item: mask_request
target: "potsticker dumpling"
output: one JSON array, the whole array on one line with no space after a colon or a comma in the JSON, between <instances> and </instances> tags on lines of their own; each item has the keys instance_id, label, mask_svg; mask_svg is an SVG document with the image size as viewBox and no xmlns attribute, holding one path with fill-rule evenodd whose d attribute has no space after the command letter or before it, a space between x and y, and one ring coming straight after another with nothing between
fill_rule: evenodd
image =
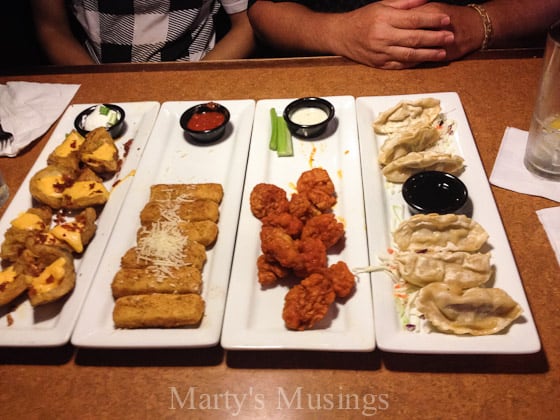
<instances>
[{"instance_id":1,"label":"potsticker dumpling","mask_svg":"<svg viewBox=\"0 0 560 420\"><path fill-rule=\"evenodd\" d=\"M438 282L429 284L421 289L416 300L416 307L437 330L447 333L460 334L468 334L477 336L493 334L503 330L519 317L523 311L519 304L512 299L506 292L498 288L474 288L462 290L461 288L443 283Z\"/></svg>"},{"instance_id":2,"label":"potsticker dumpling","mask_svg":"<svg viewBox=\"0 0 560 420\"><path fill-rule=\"evenodd\" d=\"M418 253L409 251L396 253L394 259L399 277L411 284L422 287L434 282L442 282L454 285L463 289L477 287L487 282L491 277L493 272L490 260L490 254L486 253L451 252L447 251Z\"/></svg>"},{"instance_id":3,"label":"potsticker dumpling","mask_svg":"<svg viewBox=\"0 0 560 420\"><path fill-rule=\"evenodd\" d=\"M464 159L457 155L432 151L422 151L420 152L412 152L389 163L383 168L382 173L389 182L398 183L404 183L410 176L423 171L442 171L457 175L461 172L464 166Z\"/></svg>"},{"instance_id":4,"label":"potsticker dumpling","mask_svg":"<svg viewBox=\"0 0 560 420\"><path fill-rule=\"evenodd\" d=\"M379 134L387 134L402 131L408 131L422 127L429 126L441 112L440 100L433 98L425 98L414 101L403 101L380 114L374 122L373 125L375 132Z\"/></svg>"},{"instance_id":5,"label":"potsticker dumpling","mask_svg":"<svg viewBox=\"0 0 560 420\"><path fill-rule=\"evenodd\" d=\"M489 236L482 226L472 219L464 215L452 214L445 214L443 215L432 213L430 214L417 214L402 222L398 227L393 234L393 239L400 251L440 251L444 250L451 251L460 251L475 252L479 250L487 240Z\"/></svg>"},{"instance_id":6,"label":"potsticker dumpling","mask_svg":"<svg viewBox=\"0 0 560 420\"><path fill-rule=\"evenodd\" d=\"M382 165L386 165L393 161L406 155L411 152L415 152L422 151L434 145L440 139L440 132L434 127L423 127L417 130L393 134L389 136L382 145L378 157L378 162Z\"/></svg>"}]
</instances>

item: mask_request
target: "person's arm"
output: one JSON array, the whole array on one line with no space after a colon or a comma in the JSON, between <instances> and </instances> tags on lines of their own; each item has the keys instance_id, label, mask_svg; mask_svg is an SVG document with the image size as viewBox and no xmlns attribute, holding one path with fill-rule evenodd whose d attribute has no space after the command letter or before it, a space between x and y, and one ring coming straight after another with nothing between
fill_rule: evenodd
<instances>
[{"instance_id":1,"label":"person's arm","mask_svg":"<svg viewBox=\"0 0 560 420\"><path fill-rule=\"evenodd\" d=\"M510 47L517 40L544 34L548 26L560 19L560 0L491 0L480 5L486 12L492 28L489 38L489 47ZM478 11L471 7L461 6L454 6L441 3L430 3L418 9L434 12L438 11L449 15L451 19L448 29L454 32L454 43L447 48L447 55L449 60L457 59L481 48L485 37L484 19ZM490 32L488 27L485 32Z\"/></svg>"},{"instance_id":2,"label":"person's arm","mask_svg":"<svg viewBox=\"0 0 560 420\"><path fill-rule=\"evenodd\" d=\"M453 35L449 30L440 30L449 24L449 18L445 13L416 11L415 7L425 4L427 0L386 0L368 5L347 13L321 13L315 12L302 5L288 2L276 3L264 0L259 0L249 10L249 17L256 34L263 42L281 50L299 54L307 53L345 56L355 61L375 67L396 69L410 67L426 61L440 61L445 59L445 46L453 42Z\"/></svg>"},{"instance_id":3,"label":"person's arm","mask_svg":"<svg viewBox=\"0 0 560 420\"><path fill-rule=\"evenodd\" d=\"M31 0L32 10L38 38L41 45L47 56L52 64L65 65L76 65L93 64L95 63L87 51L74 36L71 29L68 15L65 7L64 0Z\"/></svg>"},{"instance_id":4,"label":"person's arm","mask_svg":"<svg viewBox=\"0 0 560 420\"><path fill-rule=\"evenodd\" d=\"M246 11L229 15L231 22L231 28L209 53L208 52L202 60L219 60L245 58L249 57L254 51L256 44L252 28L247 15Z\"/></svg>"}]
</instances>

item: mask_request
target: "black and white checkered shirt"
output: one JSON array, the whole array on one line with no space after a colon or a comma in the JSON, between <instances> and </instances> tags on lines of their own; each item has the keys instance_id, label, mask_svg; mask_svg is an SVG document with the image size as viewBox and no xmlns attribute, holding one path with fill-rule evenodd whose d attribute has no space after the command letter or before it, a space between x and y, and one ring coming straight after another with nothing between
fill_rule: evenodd
<instances>
[{"instance_id":1,"label":"black and white checkered shirt","mask_svg":"<svg viewBox=\"0 0 560 420\"><path fill-rule=\"evenodd\" d=\"M221 5L228 14L238 13L247 9L247 0L163 0L159 1L141 0L72 0L73 12L87 35L86 45L93 58L99 63L118 62L180 61L198 61L215 46L215 27L214 18Z\"/></svg>"}]
</instances>

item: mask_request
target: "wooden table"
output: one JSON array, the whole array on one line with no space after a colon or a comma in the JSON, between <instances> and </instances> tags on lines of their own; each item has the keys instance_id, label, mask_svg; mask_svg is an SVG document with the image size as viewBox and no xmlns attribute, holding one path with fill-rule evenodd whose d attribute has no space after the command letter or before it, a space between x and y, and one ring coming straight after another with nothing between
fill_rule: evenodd
<instances>
[{"instance_id":1,"label":"wooden table","mask_svg":"<svg viewBox=\"0 0 560 420\"><path fill-rule=\"evenodd\" d=\"M535 211L558 203L492 187L541 338L543 350L535 355L454 356L371 353L342 353L283 351L243 352L225 351L220 348L185 350L81 350L69 345L61 348L0 348L0 403L3 418L108 418L161 418L166 417L217 418L239 414L238 418L356 418L362 415L393 418L524 418L534 415L552 419L560 397L559 267ZM239 61L226 63L123 65L69 69L49 69L12 76L0 76L0 84L10 80L81 84L73 103L190 100L205 98L227 99L343 95L363 96L456 91L460 95L488 177L491 171L506 126L528 129L542 63L541 58L490 57L452 63L444 66L397 71L375 70L338 58ZM51 135L53 129L17 158L0 158L0 167L14 193ZM278 403L281 392L290 397L300 389L304 399L300 408ZM340 404L340 398L356 398L350 405ZM245 396L241 410L235 403ZM316 398L324 404L317 409Z\"/></svg>"}]
</instances>

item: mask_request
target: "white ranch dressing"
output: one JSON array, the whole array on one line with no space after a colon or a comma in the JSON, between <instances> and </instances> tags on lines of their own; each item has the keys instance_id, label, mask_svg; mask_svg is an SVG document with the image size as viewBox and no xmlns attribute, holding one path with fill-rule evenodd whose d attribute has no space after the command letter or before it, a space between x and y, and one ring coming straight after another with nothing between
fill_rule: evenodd
<instances>
[{"instance_id":1,"label":"white ranch dressing","mask_svg":"<svg viewBox=\"0 0 560 420\"><path fill-rule=\"evenodd\" d=\"M318 124L326 120L328 116L326 112L320 108L314 107L304 107L298 109L293 113L291 115L291 119L294 123L302 125L313 125Z\"/></svg>"}]
</instances>

